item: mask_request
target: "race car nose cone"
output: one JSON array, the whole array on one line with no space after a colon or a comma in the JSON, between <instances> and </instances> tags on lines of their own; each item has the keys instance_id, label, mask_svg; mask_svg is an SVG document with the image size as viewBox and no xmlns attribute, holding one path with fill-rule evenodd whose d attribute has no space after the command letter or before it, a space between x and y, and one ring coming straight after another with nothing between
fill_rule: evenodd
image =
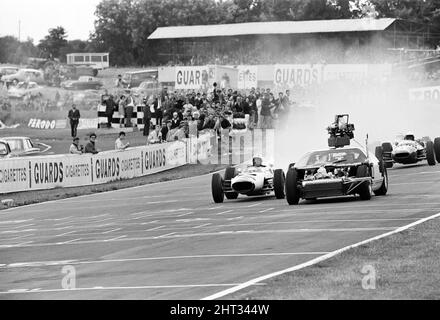
<instances>
[{"instance_id":1,"label":"race car nose cone","mask_svg":"<svg viewBox=\"0 0 440 320\"><path fill-rule=\"evenodd\" d=\"M253 183L249 181L240 181L232 184L231 186L233 190L238 192L241 193L245 193L253 191L255 187L254 183Z\"/></svg>"},{"instance_id":2,"label":"race car nose cone","mask_svg":"<svg viewBox=\"0 0 440 320\"><path fill-rule=\"evenodd\" d=\"M392 154L392 156L393 160L399 163L405 164L409 164L417 162L417 153L415 152L402 151L400 152L396 152Z\"/></svg>"}]
</instances>

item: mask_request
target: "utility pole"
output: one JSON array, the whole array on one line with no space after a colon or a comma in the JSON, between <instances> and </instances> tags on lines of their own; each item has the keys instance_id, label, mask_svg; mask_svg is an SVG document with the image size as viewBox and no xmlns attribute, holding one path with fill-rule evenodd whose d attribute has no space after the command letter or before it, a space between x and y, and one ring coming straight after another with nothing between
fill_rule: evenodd
<instances>
[{"instance_id":1,"label":"utility pole","mask_svg":"<svg viewBox=\"0 0 440 320\"><path fill-rule=\"evenodd\" d=\"M21 20L19 20L18 25L18 39L20 43L21 35Z\"/></svg>"}]
</instances>

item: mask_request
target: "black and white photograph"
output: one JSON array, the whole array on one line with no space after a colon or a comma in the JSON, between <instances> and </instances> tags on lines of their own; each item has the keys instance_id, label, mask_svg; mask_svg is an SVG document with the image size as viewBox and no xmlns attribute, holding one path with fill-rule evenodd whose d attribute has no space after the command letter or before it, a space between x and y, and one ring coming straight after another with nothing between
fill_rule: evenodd
<instances>
[{"instance_id":1,"label":"black and white photograph","mask_svg":"<svg viewBox=\"0 0 440 320\"><path fill-rule=\"evenodd\" d=\"M295 309L280 303L303 300L440 300L440 0L0 0L0 300L132 300L157 303L158 319L282 319L280 308Z\"/></svg>"}]
</instances>

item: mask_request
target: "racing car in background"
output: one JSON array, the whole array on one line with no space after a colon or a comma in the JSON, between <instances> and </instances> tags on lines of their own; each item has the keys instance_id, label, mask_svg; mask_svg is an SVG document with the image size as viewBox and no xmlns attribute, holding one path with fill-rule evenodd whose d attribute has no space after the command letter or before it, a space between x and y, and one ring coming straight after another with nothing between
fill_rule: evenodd
<instances>
[{"instance_id":1,"label":"racing car in background","mask_svg":"<svg viewBox=\"0 0 440 320\"><path fill-rule=\"evenodd\" d=\"M301 199L312 200L319 198L352 195L359 195L362 200L370 200L373 192L376 195L386 195L388 188L388 177L386 168L383 161L372 154L360 144L356 147L350 145L350 140L354 138L354 125L348 123L348 115L337 115L333 124L327 128L330 135L328 142L329 148L306 153L299 161L290 165L285 180L285 188L286 198L289 205L297 205Z\"/></svg>"},{"instance_id":2,"label":"racing car in background","mask_svg":"<svg viewBox=\"0 0 440 320\"><path fill-rule=\"evenodd\" d=\"M266 166L262 164L262 159L259 157L254 157L252 165L250 165L243 169L232 167L227 167L223 177L218 173L213 174L211 184L212 196L215 203L222 203L225 197L228 199L237 199L239 194L250 196L259 196L274 193L277 199L282 199L285 197L284 186L285 175L283 169L277 169L273 170L271 166Z\"/></svg>"},{"instance_id":3,"label":"racing car in background","mask_svg":"<svg viewBox=\"0 0 440 320\"><path fill-rule=\"evenodd\" d=\"M394 163L405 164L414 164L421 161L427 160L427 163L431 166L436 165L436 159L440 164L440 138L438 137L434 139L434 143L429 137L425 137L416 140L413 133L409 132L402 138L394 142L394 146L389 142L384 142L381 146L383 153L383 158L386 168L392 168Z\"/></svg>"}]
</instances>

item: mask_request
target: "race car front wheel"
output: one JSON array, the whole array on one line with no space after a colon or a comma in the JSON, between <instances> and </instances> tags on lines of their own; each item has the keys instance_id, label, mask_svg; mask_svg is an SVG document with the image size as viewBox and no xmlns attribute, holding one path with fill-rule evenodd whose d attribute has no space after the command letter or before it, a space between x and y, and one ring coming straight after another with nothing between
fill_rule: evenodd
<instances>
[{"instance_id":1,"label":"race car front wheel","mask_svg":"<svg viewBox=\"0 0 440 320\"><path fill-rule=\"evenodd\" d=\"M381 165L381 171L383 175L383 179L381 187L377 190L373 191L376 196L381 196L386 195L388 188L388 174L386 169L383 163Z\"/></svg>"},{"instance_id":2,"label":"race car front wheel","mask_svg":"<svg viewBox=\"0 0 440 320\"><path fill-rule=\"evenodd\" d=\"M391 153L393 150L392 144L389 142L384 142L386 143L382 143L382 160L384 161L386 169L387 168L391 168L393 167L393 163L391 159ZM376 155L378 151L378 150L376 147ZM384 154L386 154L386 157L384 157ZM377 158L377 155L376 156Z\"/></svg>"},{"instance_id":3,"label":"race car front wheel","mask_svg":"<svg viewBox=\"0 0 440 320\"><path fill-rule=\"evenodd\" d=\"M211 186L213 199L215 203L222 203L224 200L223 181L223 180L220 174L216 173L212 176L212 181Z\"/></svg>"},{"instance_id":4,"label":"race car front wheel","mask_svg":"<svg viewBox=\"0 0 440 320\"><path fill-rule=\"evenodd\" d=\"M356 188L358 188L357 192L362 200L370 200L371 198L371 185L370 181L364 181ZM364 165L360 165L357 169L356 176L358 178L365 177L369 177L369 170L368 166Z\"/></svg>"},{"instance_id":5,"label":"race car front wheel","mask_svg":"<svg viewBox=\"0 0 440 320\"><path fill-rule=\"evenodd\" d=\"M430 166L434 166L436 164L434 152L434 143L431 141L426 141L426 155L427 161Z\"/></svg>"},{"instance_id":6,"label":"race car front wheel","mask_svg":"<svg viewBox=\"0 0 440 320\"><path fill-rule=\"evenodd\" d=\"M438 137L434 139L434 150L435 156L437 160L438 163L440 163L440 137Z\"/></svg>"},{"instance_id":7,"label":"race car front wheel","mask_svg":"<svg viewBox=\"0 0 440 320\"><path fill-rule=\"evenodd\" d=\"M285 187L285 175L282 169L276 169L274 172L273 184L274 190L275 195L277 199L283 199L285 196L284 185Z\"/></svg>"},{"instance_id":8,"label":"race car front wheel","mask_svg":"<svg viewBox=\"0 0 440 320\"><path fill-rule=\"evenodd\" d=\"M297 171L294 169L290 169L287 173L287 175L285 181L285 186L286 198L289 205L296 205L299 203L300 197L299 191L297 185Z\"/></svg>"},{"instance_id":9,"label":"race car front wheel","mask_svg":"<svg viewBox=\"0 0 440 320\"><path fill-rule=\"evenodd\" d=\"M234 167L227 167L225 171L224 180L230 180L236 176L236 168ZM233 199L237 199L238 197L238 193L236 192L229 192L225 193L225 195L226 198L231 200Z\"/></svg>"}]
</instances>

